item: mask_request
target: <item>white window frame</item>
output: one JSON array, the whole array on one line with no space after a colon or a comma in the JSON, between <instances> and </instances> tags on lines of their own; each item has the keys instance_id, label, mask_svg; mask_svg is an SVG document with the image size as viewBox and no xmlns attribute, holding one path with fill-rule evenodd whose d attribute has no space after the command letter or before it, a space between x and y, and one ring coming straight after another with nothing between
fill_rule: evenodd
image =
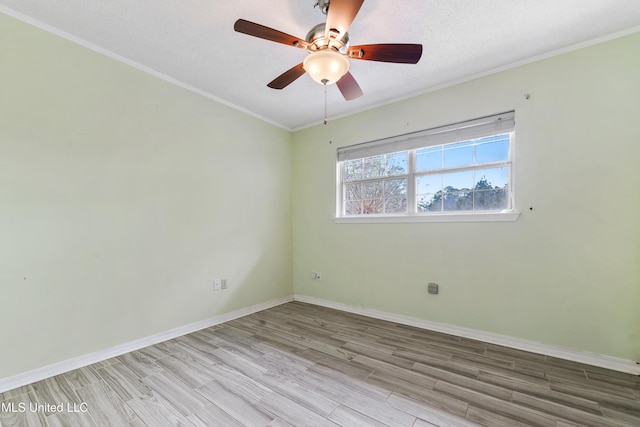
<instances>
[{"instance_id":1,"label":"white window frame","mask_svg":"<svg viewBox=\"0 0 640 427\"><path fill-rule=\"evenodd\" d=\"M474 222L497 221L515 221L520 214L514 207L514 163L515 115L514 111L507 112L472 120L389 138L338 148L337 169L336 214L335 223L377 223L400 222ZM464 211L429 213L417 212L417 205L415 184L417 177L428 175L491 168L489 167L509 167L508 185L509 191L507 209L500 211ZM344 181L343 177L345 161L391 153L408 152L408 170L406 174L375 178L375 180L407 178L407 213L397 214L378 214L344 215ZM508 159L504 161L485 163L453 168L445 168L432 171L416 171L416 152L424 148L492 136L498 134L510 134Z\"/></svg>"}]
</instances>

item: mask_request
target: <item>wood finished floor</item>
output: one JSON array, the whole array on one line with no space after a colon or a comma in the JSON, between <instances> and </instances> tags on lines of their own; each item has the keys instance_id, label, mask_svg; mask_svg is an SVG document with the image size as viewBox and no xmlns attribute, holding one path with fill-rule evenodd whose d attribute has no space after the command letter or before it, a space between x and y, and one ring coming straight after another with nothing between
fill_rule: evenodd
<instances>
[{"instance_id":1,"label":"wood finished floor","mask_svg":"<svg viewBox=\"0 0 640 427\"><path fill-rule=\"evenodd\" d=\"M640 426L640 377L574 363L297 302L292 302L4 393L0 393L0 426L241 426L468 426ZM41 405L64 403L64 412L44 411ZM12 402L17 410L23 404L24 412L7 410ZM83 410L86 406L87 412L67 412L68 407Z\"/></svg>"}]
</instances>

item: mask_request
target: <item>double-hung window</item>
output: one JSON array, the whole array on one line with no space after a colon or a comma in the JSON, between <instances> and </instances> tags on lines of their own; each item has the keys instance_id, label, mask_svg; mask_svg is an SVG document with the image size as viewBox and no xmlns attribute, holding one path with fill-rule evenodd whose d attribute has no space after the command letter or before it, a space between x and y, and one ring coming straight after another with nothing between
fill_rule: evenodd
<instances>
[{"instance_id":1,"label":"double-hung window","mask_svg":"<svg viewBox=\"0 0 640 427\"><path fill-rule=\"evenodd\" d=\"M467 220L512 220L516 218L513 213L513 183L512 179L514 134L514 111L390 138L344 147L338 149L338 182L337 219L387 218L412 218L416 220L447 220L463 218ZM499 213L507 215L486 215Z\"/></svg>"}]
</instances>

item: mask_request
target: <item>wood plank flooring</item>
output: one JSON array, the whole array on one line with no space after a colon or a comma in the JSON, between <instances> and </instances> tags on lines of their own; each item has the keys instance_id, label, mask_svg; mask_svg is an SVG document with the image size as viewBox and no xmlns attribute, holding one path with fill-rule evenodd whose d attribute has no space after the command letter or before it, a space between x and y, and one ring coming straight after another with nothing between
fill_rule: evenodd
<instances>
[{"instance_id":1,"label":"wood plank flooring","mask_svg":"<svg viewBox=\"0 0 640 427\"><path fill-rule=\"evenodd\" d=\"M591 426L640 426L640 377L487 344L302 303L292 302L4 393L0 393L0 426L348 426L553 426L560 427Z\"/></svg>"}]
</instances>

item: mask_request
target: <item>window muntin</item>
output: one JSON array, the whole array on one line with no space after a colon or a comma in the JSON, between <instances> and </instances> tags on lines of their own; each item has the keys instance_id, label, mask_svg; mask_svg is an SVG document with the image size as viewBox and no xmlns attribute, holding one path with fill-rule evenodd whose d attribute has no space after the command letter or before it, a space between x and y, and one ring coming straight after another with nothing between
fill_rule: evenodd
<instances>
[{"instance_id":1,"label":"window muntin","mask_svg":"<svg viewBox=\"0 0 640 427\"><path fill-rule=\"evenodd\" d=\"M418 215L427 216L457 213L503 212L512 209L512 187L511 183L513 132L513 111L509 117L512 126L500 127L498 132L491 132L491 128L485 125L483 131L470 134L477 137L435 145L420 146L412 139L410 149L379 154L386 147L377 140L372 149L363 144L363 148L351 149L341 161L339 152L339 184L338 217L399 216ZM395 140L390 149L401 147ZM360 157L356 154L358 149L366 155ZM372 151L375 155L365 156Z\"/></svg>"}]
</instances>

